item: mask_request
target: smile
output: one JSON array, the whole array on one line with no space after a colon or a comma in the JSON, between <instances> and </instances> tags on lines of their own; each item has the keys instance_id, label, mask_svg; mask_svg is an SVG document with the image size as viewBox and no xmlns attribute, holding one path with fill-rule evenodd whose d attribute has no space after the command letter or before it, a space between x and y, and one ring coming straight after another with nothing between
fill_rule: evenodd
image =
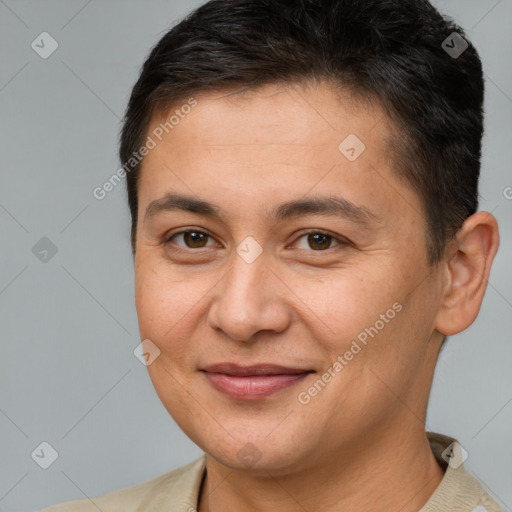
<instances>
[{"instance_id":1,"label":"smile","mask_svg":"<svg viewBox=\"0 0 512 512\"><path fill-rule=\"evenodd\" d=\"M225 363L219 365L215 365L208 367L203 370L207 379L214 389L231 398L242 400L256 400L264 398L283 389L290 387L302 380L314 371L295 368L290 368L272 365L261 365L246 367Z\"/></svg>"}]
</instances>

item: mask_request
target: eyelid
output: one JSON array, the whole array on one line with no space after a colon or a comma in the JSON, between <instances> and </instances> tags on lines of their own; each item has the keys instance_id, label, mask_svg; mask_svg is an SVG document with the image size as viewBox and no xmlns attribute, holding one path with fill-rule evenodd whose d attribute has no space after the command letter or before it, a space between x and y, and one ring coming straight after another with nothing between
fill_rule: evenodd
<instances>
[{"instance_id":1,"label":"eyelid","mask_svg":"<svg viewBox=\"0 0 512 512\"><path fill-rule=\"evenodd\" d=\"M323 253L341 246L352 246L353 244L349 239L322 229L308 229L296 233L293 243L295 243L303 237L312 234L319 234L330 237L330 238L338 243L334 246L324 250L302 249L298 249L314 253ZM163 241L164 245L172 241L170 240L178 235L182 235L186 233L193 232L206 235L217 243L218 242L211 232L204 228L199 229L191 227L182 228L178 231L165 235ZM196 248L191 248L175 244L179 248L176 250L197 251L211 247L207 246Z\"/></svg>"},{"instance_id":2,"label":"eyelid","mask_svg":"<svg viewBox=\"0 0 512 512\"><path fill-rule=\"evenodd\" d=\"M162 242L164 246L168 243L171 243L171 239L178 235L181 235L192 232L201 234L206 235L211 239L218 243L214 236L207 229L203 228L186 227L174 232L168 233L164 236ZM191 248L181 245L175 244L178 248L183 250L190 251L196 251L210 247L211 246L207 246L198 248Z\"/></svg>"},{"instance_id":3,"label":"eyelid","mask_svg":"<svg viewBox=\"0 0 512 512\"><path fill-rule=\"evenodd\" d=\"M325 230L319 229L308 229L297 233L293 243L295 243L304 236L312 234L320 234L329 237L337 242L337 245L323 250L303 249L298 250L305 250L309 252L316 253L324 253L341 246L352 246L353 244L350 240L345 237L330 232Z\"/></svg>"}]
</instances>

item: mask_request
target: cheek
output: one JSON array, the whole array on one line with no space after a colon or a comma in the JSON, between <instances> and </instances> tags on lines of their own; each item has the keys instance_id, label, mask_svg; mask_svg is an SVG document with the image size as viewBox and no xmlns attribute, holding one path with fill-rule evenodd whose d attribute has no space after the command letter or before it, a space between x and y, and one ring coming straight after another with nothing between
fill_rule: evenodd
<instances>
[{"instance_id":1,"label":"cheek","mask_svg":"<svg viewBox=\"0 0 512 512\"><path fill-rule=\"evenodd\" d=\"M171 328L173 322L184 316L193 298L194 288L176 276L169 265L162 263L161 259L149 256L140 255L136 265L135 278L135 302L141 330L141 335L150 332L160 338Z\"/></svg>"},{"instance_id":2,"label":"cheek","mask_svg":"<svg viewBox=\"0 0 512 512\"><path fill-rule=\"evenodd\" d=\"M167 364L175 365L191 354L190 341L207 305L208 293L213 285L204 275L194 277L189 274L186 278L181 275L167 263L160 260L141 257L140 262L136 265L135 282L135 300L141 339L150 339L160 350Z\"/></svg>"},{"instance_id":3,"label":"cheek","mask_svg":"<svg viewBox=\"0 0 512 512\"><path fill-rule=\"evenodd\" d=\"M199 289L176 277L176 272L170 272L168 264L163 264L155 259L141 259L136 266L135 281L135 299L141 340L149 339L157 346L160 352L158 357L147 368L148 372L156 392L166 409L175 417L181 418L189 406L186 395L183 391L188 373L195 368L189 341L193 334L193 323L197 321L199 306L198 299Z\"/></svg>"},{"instance_id":4,"label":"cheek","mask_svg":"<svg viewBox=\"0 0 512 512\"><path fill-rule=\"evenodd\" d=\"M343 365L347 371L343 370L343 375L333 387L357 386L369 396L378 391L378 380L370 369L396 389L402 387L404 382L411 383L421 361L431 329L432 312L425 302L429 295L428 291L412 282L404 263L398 271L393 269L399 265L369 266L364 272L353 269L333 274L333 278L304 287L302 293L311 298L310 306L326 325L318 335L318 340L323 340L326 362L334 363L340 355L344 357Z\"/></svg>"},{"instance_id":5,"label":"cheek","mask_svg":"<svg viewBox=\"0 0 512 512\"><path fill-rule=\"evenodd\" d=\"M350 270L338 271L327 278L311 282L304 282L299 292L302 296L307 297L307 304L322 322L324 335L320 337L329 340L332 349L342 349L354 339L359 336L364 339L366 330L378 323L379 332L393 322L398 313L399 306L392 307L399 301L400 297L399 291L400 287L398 282L375 273L359 272L355 268ZM383 314L385 319L380 319Z\"/></svg>"}]
</instances>

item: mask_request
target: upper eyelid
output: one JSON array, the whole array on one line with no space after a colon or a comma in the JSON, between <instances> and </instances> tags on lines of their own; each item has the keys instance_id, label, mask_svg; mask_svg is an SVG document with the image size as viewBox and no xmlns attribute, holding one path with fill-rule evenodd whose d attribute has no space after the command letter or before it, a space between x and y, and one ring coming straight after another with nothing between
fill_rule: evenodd
<instances>
[{"instance_id":1,"label":"upper eyelid","mask_svg":"<svg viewBox=\"0 0 512 512\"><path fill-rule=\"evenodd\" d=\"M342 236L333 234L328 231L320 229L308 229L298 233L295 238L293 242L294 243L298 240L304 236L311 234L322 234L330 237L334 240L340 245L345 244L351 244L350 240ZM180 235L187 233L192 232L200 233L208 236L214 240L219 243L213 235L206 230L202 229L187 228L173 233L164 237L164 243L170 242L175 236ZM185 248L187 249L194 250L206 248L207 247L202 247L198 248ZM314 252L325 252L330 249L328 249L321 251L311 251Z\"/></svg>"},{"instance_id":2,"label":"upper eyelid","mask_svg":"<svg viewBox=\"0 0 512 512\"><path fill-rule=\"evenodd\" d=\"M184 230L178 231L171 234L167 235L164 236L163 243L167 243L171 241L171 239L175 237L175 236L182 235L186 233L194 232L195 233L199 233L207 236L219 243L214 236L210 233L201 229L186 229ZM192 248L187 248L190 249L194 249ZM177 246L180 247L182 246Z\"/></svg>"}]
</instances>

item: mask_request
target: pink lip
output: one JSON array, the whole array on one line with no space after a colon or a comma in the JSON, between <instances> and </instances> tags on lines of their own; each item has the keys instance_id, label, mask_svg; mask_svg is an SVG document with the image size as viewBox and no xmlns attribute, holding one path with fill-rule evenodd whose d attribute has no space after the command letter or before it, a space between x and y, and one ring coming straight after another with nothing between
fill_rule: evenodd
<instances>
[{"instance_id":1,"label":"pink lip","mask_svg":"<svg viewBox=\"0 0 512 512\"><path fill-rule=\"evenodd\" d=\"M218 391L232 398L248 400L257 400L268 396L280 390L290 386L305 378L312 370L299 369L267 364L251 366L240 366L229 363L223 363L215 365L209 366L203 370L211 385Z\"/></svg>"}]
</instances>

